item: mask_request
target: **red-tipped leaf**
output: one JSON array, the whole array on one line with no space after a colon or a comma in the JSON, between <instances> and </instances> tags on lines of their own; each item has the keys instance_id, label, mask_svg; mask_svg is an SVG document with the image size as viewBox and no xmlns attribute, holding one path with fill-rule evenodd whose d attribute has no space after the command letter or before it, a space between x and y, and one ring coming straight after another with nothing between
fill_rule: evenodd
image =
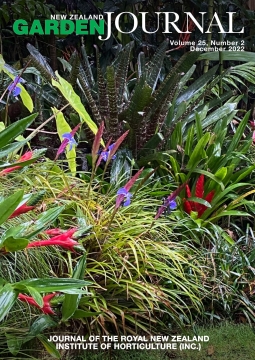
<instances>
[{"instance_id":1,"label":"red-tipped leaf","mask_svg":"<svg viewBox=\"0 0 255 360\"><path fill-rule=\"evenodd\" d=\"M94 167L94 165L99 151L100 145L102 139L104 128L104 122L101 122L101 123L95 136L92 147L92 163Z\"/></svg>"},{"instance_id":2,"label":"red-tipped leaf","mask_svg":"<svg viewBox=\"0 0 255 360\"><path fill-rule=\"evenodd\" d=\"M174 191L170 194L164 202L162 206L158 209L157 214L155 216L155 220L159 218L164 212L168 207L170 203L170 201L175 200L175 199L183 189L186 186L188 186L186 181L185 183L181 185Z\"/></svg>"},{"instance_id":3,"label":"red-tipped leaf","mask_svg":"<svg viewBox=\"0 0 255 360\"><path fill-rule=\"evenodd\" d=\"M128 134L129 132L129 130L128 130L118 138L115 143L113 149L110 151L107 161L108 164L112 158L117 151L121 144L124 140Z\"/></svg>"}]
</instances>

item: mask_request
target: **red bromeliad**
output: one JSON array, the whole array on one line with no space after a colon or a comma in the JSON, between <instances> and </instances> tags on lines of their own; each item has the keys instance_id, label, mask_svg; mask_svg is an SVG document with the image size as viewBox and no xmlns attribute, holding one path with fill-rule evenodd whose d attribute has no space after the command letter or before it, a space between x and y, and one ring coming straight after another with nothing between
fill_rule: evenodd
<instances>
[{"instance_id":1,"label":"red bromeliad","mask_svg":"<svg viewBox=\"0 0 255 360\"><path fill-rule=\"evenodd\" d=\"M30 160L33 156L33 152L31 151L26 152L24 155L23 154L17 162L24 162ZM17 165L16 166L10 167L1 171L0 174L0 176L14 171L21 168L23 166Z\"/></svg>"},{"instance_id":2,"label":"red bromeliad","mask_svg":"<svg viewBox=\"0 0 255 360\"><path fill-rule=\"evenodd\" d=\"M29 212L30 211L36 207L34 206L29 206L25 204L22 205L15 210L9 218L13 218L25 213Z\"/></svg>"},{"instance_id":3,"label":"red bromeliad","mask_svg":"<svg viewBox=\"0 0 255 360\"><path fill-rule=\"evenodd\" d=\"M44 231L44 235L45 234L52 236L56 236L61 234L64 233L64 230L57 228L53 228L55 229L49 229Z\"/></svg>"},{"instance_id":4,"label":"red bromeliad","mask_svg":"<svg viewBox=\"0 0 255 360\"><path fill-rule=\"evenodd\" d=\"M215 193L213 190L210 192L204 197L204 175L200 175L197 181L195 189L195 197L203 199L210 203L211 203ZM201 204L197 202L184 199L184 210L189 214L191 214L191 210L198 213L198 218L199 216L200 218L207 208L204 204ZM189 199L192 195L191 196L191 191L188 185L186 185L186 190L187 196Z\"/></svg>"},{"instance_id":5,"label":"red bromeliad","mask_svg":"<svg viewBox=\"0 0 255 360\"><path fill-rule=\"evenodd\" d=\"M27 248L39 247L46 246L51 246L55 245L60 246L68 250L73 251L74 251L74 246L78 246L79 244L78 242L72 239L73 234L77 231L77 228L73 228L59 235L53 237L47 240L43 240L35 241L32 242L27 245Z\"/></svg>"},{"instance_id":6,"label":"red bromeliad","mask_svg":"<svg viewBox=\"0 0 255 360\"><path fill-rule=\"evenodd\" d=\"M33 297L20 293L18 296L18 299L25 302L29 303L29 304L38 308L45 314L51 314L51 315L55 314L55 313L51 307L50 302L50 300L57 294L55 293L49 294L43 297L43 307L40 307L36 302Z\"/></svg>"}]
</instances>

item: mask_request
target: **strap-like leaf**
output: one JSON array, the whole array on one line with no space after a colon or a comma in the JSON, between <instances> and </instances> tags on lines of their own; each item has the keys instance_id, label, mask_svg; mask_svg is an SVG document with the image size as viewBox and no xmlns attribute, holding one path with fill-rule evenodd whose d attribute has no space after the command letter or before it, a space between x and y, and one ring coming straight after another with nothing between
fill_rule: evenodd
<instances>
[{"instance_id":1,"label":"strap-like leaf","mask_svg":"<svg viewBox=\"0 0 255 360\"><path fill-rule=\"evenodd\" d=\"M115 80L115 71L113 66L108 66L107 69L106 73L107 79L107 90L109 102L109 111L108 128L109 132L113 138L114 142L118 135L118 115L117 100L117 96Z\"/></svg>"}]
</instances>

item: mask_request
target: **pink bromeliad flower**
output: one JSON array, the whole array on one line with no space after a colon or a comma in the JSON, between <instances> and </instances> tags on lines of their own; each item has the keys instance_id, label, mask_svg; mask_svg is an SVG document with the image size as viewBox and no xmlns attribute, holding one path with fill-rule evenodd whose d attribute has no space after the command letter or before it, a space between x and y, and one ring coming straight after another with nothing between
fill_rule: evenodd
<instances>
[{"instance_id":1,"label":"pink bromeliad flower","mask_svg":"<svg viewBox=\"0 0 255 360\"><path fill-rule=\"evenodd\" d=\"M33 152L31 151L26 152L24 155L23 154L17 162L24 162L30 160L33 156ZM0 174L0 176L10 173L18 169L22 168L23 167L19 165L15 165L17 166L10 167L1 171Z\"/></svg>"},{"instance_id":2,"label":"pink bromeliad flower","mask_svg":"<svg viewBox=\"0 0 255 360\"><path fill-rule=\"evenodd\" d=\"M54 315L55 313L52 308L50 304L50 300L56 295L56 293L52 293L47 295L43 297L43 307L40 307L36 302L33 297L20 293L18 296L18 299L24 302L26 302L33 306L37 307L38 308L45 314Z\"/></svg>"},{"instance_id":3,"label":"pink bromeliad flower","mask_svg":"<svg viewBox=\"0 0 255 360\"><path fill-rule=\"evenodd\" d=\"M73 251L74 251L74 246L78 246L79 244L78 242L72 239L73 234L77 231L77 228L72 228L61 234L53 237L47 240L42 240L34 241L28 244L27 248L39 247L46 246L51 246L55 245L60 246L68 250Z\"/></svg>"}]
</instances>

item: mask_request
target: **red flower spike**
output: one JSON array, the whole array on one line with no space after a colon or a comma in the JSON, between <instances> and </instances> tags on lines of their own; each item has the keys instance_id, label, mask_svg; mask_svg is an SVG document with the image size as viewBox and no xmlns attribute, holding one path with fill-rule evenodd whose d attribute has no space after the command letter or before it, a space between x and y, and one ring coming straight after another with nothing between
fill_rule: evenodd
<instances>
[{"instance_id":1,"label":"red flower spike","mask_svg":"<svg viewBox=\"0 0 255 360\"><path fill-rule=\"evenodd\" d=\"M53 228L55 229L49 229L44 231L45 234L52 236L56 236L62 234L64 231L63 230L58 228Z\"/></svg>"},{"instance_id":2,"label":"red flower spike","mask_svg":"<svg viewBox=\"0 0 255 360\"><path fill-rule=\"evenodd\" d=\"M69 238L62 240L56 240L58 239L52 240L54 238L48 240L44 240L34 241L28 244L26 248L40 247L45 246L53 246L55 245L60 246L66 249L74 252L74 246L78 245L80 244L76 241Z\"/></svg>"},{"instance_id":3,"label":"red flower spike","mask_svg":"<svg viewBox=\"0 0 255 360\"><path fill-rule=\"evenodd\" d=\"M73 238L72 237L75 232L77 232L78 228L72 228L64 232L62 232L62 233L51 238L49 239L52 240L59 240L63 241L69 238Z\"/></svg>"},{"instance_id":4,"label":"red flower spike","mask_svg":"<svg viewBox=\"0 0 255 360\"><path fill-rule=\"evenodd\" d=\"M31 151L26 152L24 155L21 156L17 162L23 162L27 161L31 159L33 155L33 152ZM17 166L10 167L1 171L0 174L0 176L7 174L21 168L23 166L15 165Z\"/></svg>"},{"instance_id":5,"label":"red flower spike","mask_svg":"<svg viewBox=\"0 0 255 360\"><path fill-rule=\"evenodd\" d=\"M187 199L184 199L184 203L183 204L185 212L188 212L186 213L191 214L192 209L191 206L191 202L186 200Z\"/></svg>"},{"instance_id":6,"label":"red flower spike","mask_svg":"<svg viewBox=\"0 0 255 360\"><path fill-rule=\"evenodd\" d=\"M186 192L189 199L191 196L191 191L188 184L187 186L186 184Z\"/></svg>"},{"instance_id":7,"label":"red flower spike","mask_svg":"<svg viewBox=\"0 0 255 360\"><path fill-rule=\"evenodd\" d=\"M190 211L188 213L190 214L191 211L196 211L196 206L194 202L192 201L188 201L187 199L187 201L189 205L187 205L190 209ZM186 185L186 193L188 198L192 197L191 191L188 185Z\"/></svg>"},{"instance_id":8,"label":"red flower spike","mask_svg":"<svg viewBox=\"0 0 255 360\"><path fill-rule=\"evenodd\" d=\"M25 302L29 303L29 304L38 308L45 314L47 314L54 315L55 313L51 307L50 304L50 300L57 294L55 293L49 294L43 297L43 307L40 307L36 302L33 297L20 293L18 296L18 299Z\"/></svg>"},{"instance_id":9,"label":"red flower spike","mask_svg":"<svg viewBox=\"0 0 255 360\"><path fill-rule=\"evenodd\" d=\"M204 175L202 175L204 174L200 175L196 183L195 192L195 196L199 198L203 198L204 194Z\"/></svg>"},{"instance_id":10,"label":"red flower spike","mask_svg":"<svg viewBox=\"0 0 255 360\"><path fill-rule=\"evenodd\" d=\"M74 251L74 246L79 245L79 243L71 238L78 228L72 228L62 233L47 240L43 240L35 241L32 242L27 245L27 248L38 247L47 246L51 246L55 245L60 246L68 250L73 251Z\"/></svg>"},{"instance_id":11,"label":"red flower spike","mask_svg":"<svg viewBox=\"0 0 255 360\"><path fill-rule=\"evenodd\" d=\"M33 156L33 152L31 151L26 152L24 155L22 155L18 161L19 162L24 162L30 160Z\"/></svg>"},{"instance_id":12,"label":"red flower spike","mask_svg":"<svg viewBox=\"0 0 255 360\"><path fill-rule=\"evenodd\" d=\"M205 198L206 201L210 203L211 203L212 200L215 194L215 191L213 190L207 194Z\"/></svg>"},{"instance_id":13,"label":"red flower spike","mask_svg":"<svg viewBox=\"0 0 255 360\"><path fill-rule=\"evenodd\" d=\"M203 199L210 203L214 197L215 191L212 191L206 195L205 199L204 196L204 175L200 175L197 181L195 189L195 196L199 198ZM192 211L196 211L198 214L199 219L203 214L207 208L205 205L193 201L189 201L185 199L184 200L184 209L189 215ZM189 199L192 195L190 189L187 184L186 188L186 192Z\"/></svg>"},{"instance_id":14,"label":"red flower spike","mask_svg":"<svg viewBox=\"0 0 255 360\"><path fill-rule=\"evenodd\" d=\"M25 204L22 205L15 210L9 218L9 219L12 218L16 217L24 213L26 213L30 211L36 207L34 206L28 206Z\"/></svg>"}]
</instances>

